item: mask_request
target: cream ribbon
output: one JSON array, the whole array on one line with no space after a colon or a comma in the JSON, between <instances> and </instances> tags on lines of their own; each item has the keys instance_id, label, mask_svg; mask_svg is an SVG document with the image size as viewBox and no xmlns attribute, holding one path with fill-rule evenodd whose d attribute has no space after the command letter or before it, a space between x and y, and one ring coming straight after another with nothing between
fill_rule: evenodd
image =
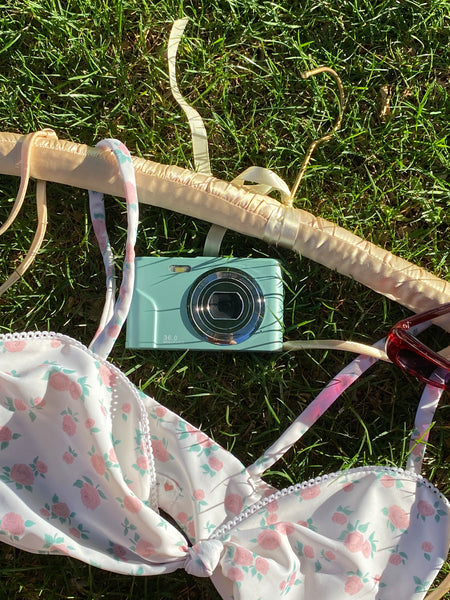
<instances>
[{"instance_id":1,"label":"cream ribbon","mask_svg":"<svg viewBox=\"0 0 450 600\"><path fill-rule=\"evenodd\" d=\"M232 180L231 184L255 193L267 195L274 191L279 192L282 204L292 207L293 201L314 150L319 144L329 140L341 125L345 102L344 90L340 78L334 70L328 67L320 67L300 74L303 79L324 72L329 74L336 80L339 90L339 116L334 126L328 134L312 142L308 150L292 190L288 186L284 180L271 170L260 166L250 166ZM189 104L182 95L179 89L176 76L176 61L178 48L188 21L187 17L174 22L170 33L168 45L168 61L169 81L172 95L185 113L191 130L194 164L197 171L208 175L212 174L209 156L208 140L205 126L199 112ZM212 225L206 240L203 255L208 256L219 256L220 248L226 229L217 225Z\"/></svg>"},{"instance_id":2,"label":"cream ribbon","mask_svg":"<svg viewBox=\"0 0 450 600\"><path fill-rule=\"evenodd\" d=\"M36 187L36 196L38 225L31 245L25 257L16 269L0 287L0 296L12 285L17 282L26 271L32 263L42 244L45 234L47 223L46 182L38 179ZM8 218L0 228L0 236L6 231L14 221L22 206L28 187L30 173L32 148L36 139L42 137L56 139L57 136L53 130L47 128L27 135L22 145L21 156L21 179L19 189L12 209Z\"/></svg>"}]
</instances>

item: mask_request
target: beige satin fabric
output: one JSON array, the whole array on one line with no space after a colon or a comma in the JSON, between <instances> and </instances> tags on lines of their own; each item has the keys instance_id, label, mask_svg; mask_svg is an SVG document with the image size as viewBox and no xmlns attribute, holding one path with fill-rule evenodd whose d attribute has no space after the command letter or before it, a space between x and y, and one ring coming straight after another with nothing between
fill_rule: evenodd
<instances>
[{"instance_id":1,"label":"beige satin fabric","mask_svg":"<svg viewBox=\"0 0 450 600\"><path fill-rule=\"evenodd\" d=\"M415 312L419 312L450 301L450 283L390 253L330 222L302 210L285 206L269 196L254 193L208 175L204 175L174 166L164 165L134 157L139 200L144 203L161 207L220 225L240 233L286 247L358 281ZM122 197L123 188L113 157L85 145L48 138L39 138L34 141L33 160L30 169L30 177L86 189L92 189ZM26 137L11 133L0 133L0 173L19 176L21 149ZM450 332L450 318L439 323Z\"/></svg>"},{"instance_id":2,"label":"beige satin fabric","mask_svg":"<svg viewBox=\"0 0 450 600\"><path fill-rule=\"evenodd\" d=\"M427 595L425 600L439 600L444 597L445 594L450 591L450 573L445 579L439 586L439 587L432 591Z\"/></svg>"}]
</instances>

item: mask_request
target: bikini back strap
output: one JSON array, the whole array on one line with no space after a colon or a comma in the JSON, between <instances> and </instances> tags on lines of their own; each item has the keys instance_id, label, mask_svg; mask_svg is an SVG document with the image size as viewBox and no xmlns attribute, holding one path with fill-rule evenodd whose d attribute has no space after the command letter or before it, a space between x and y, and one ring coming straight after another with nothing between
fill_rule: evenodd
<instances>
[{"instance_id":1,"label":"bikini back strap","mask_svg":"<svg viewBox=\"0 0 450 600\"><path fill-rule=\"evenodd\" d=\"M360 355L355 359L336 376L328 384L285 431L275 443L271 445L261 457L246 470L252 476L258 476L262 474L283 456L327 410L347 388L378 360L373 357ZM377 342L374 346L380 348L384 347L384 339Z\"/></svg>"},{"instance_id":2,"label":"bikini back strap","mask_svg":"<svg viewBox=\"0 0 450 600\"><path fill-rule=\"evenodd\" d=\"M89 201L91 218L94 230L102 255L106 273L106 295L104 307L99 327L90 346L92 351L105 358L110 352L119 334L129 312L133 290L135 269L134 267L135 247L138 223L138 202L134 168L129 151L123 143L114 139L106 139L98 143L97 147L103 147L112 151L118 163L119 170L124 184L127 215L127 235L122 280L117 301L115 297L115 266L106 226L104 201L103 194L93 191L89 191Z\"/></svg>"},{"instance_id":3,"label":"bikini back strap","mask_svg":"<svg viewBox=\"0 0 450 600\"><path fill-rule=\"evenodd\" d=\"M275 443L270 446L263 455L246 470L253 477L261 475L281 458L331 406L349 386L353 383L378 360L374 357L363 355L359 355L333 379L303 411L278 439ZM432 420L443 390L427 384L423 393L416 413L414 430L411 436L410 449L406 469L420 474L429 432L432 426ZM385 338L377 342L373 347L381 349L385 347ZM437 372L435 377L440 377Z\"/></svg>"}]
</instances>

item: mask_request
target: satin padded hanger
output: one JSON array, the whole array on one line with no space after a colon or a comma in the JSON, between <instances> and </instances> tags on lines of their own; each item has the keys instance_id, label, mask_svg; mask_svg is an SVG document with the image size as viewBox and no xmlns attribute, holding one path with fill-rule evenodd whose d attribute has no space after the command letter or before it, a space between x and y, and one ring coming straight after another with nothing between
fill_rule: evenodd
<instances>
[{"instance_id":1,"label":"satin padded hanger","mask_svg":"<svg viewBox=\"0 0 450 600\"><path fill-rule=\"evenodd\" d=\"M42 244L46 230L47 220L46 189L46 182L41 180L37 180L36 195L38 225L31 245L24 259L6 281L0 287L0 295L4 293L10 286L17 282L26 271L33 261ZM52 129L45 129L27 135L22 145L21 158L21 180L19 189L12 209L8 218L0 228L0 236L6 231L14 221L23 203L28 186L30 174L31 162L31 152L35 140L40 137L56 139L56 135Z\"/></svg>"}]
</instances>

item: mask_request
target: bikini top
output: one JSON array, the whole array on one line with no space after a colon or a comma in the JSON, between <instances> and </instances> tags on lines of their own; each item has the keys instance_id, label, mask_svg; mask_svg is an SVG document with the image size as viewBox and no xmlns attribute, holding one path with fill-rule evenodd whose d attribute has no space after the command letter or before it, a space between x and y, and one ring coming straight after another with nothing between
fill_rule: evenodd
<instances>
[{"instance_id":1,"label":"bikini top","mask_svg":"<svg viewBox=\"0 0 450 600\"><path fill-rule=\"evenodd\" d=\"M449 502L420 473L427 436L441 392L438 388L426 388L418 408L406 469L384 466L362 467L324 475L279 491L264 481L261 476L294 444L352 382L376 361L361 355L332 380L260 459L247 467L214 440L136 388L119 369L106 359L128 313L134 276L134 252L138 215L138 204L131 158L124 145L112 139L100 143L115 155L125 185L128 231L122 285L115 301L113 260L106 229L102 194L90 193L91 216L106 268L107 295L100 326L90 348L65 335L45 332L3 335L0 340L0 539L28 552L67 555L104 569L131 575L155 575L183 568L194 576L210 578L224 600L255 600L268 598L341 600L349 598L371 600L422 599L446 558L450 540Z\"/></svg>"}]
</instances>

